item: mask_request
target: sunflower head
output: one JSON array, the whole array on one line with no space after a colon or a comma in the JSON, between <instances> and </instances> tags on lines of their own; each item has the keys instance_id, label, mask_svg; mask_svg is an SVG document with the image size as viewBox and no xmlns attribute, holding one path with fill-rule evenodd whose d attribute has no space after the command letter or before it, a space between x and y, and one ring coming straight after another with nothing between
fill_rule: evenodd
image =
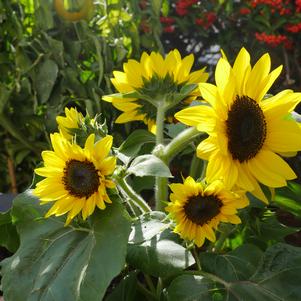
<instances>
[{"instance_id":1,"label":"sunflower head","mask_svg":"<svg viewBox=\"0 0 301 301\"><path fill-rule=\"evenodd\" d=\"M57 116L56 119L58 126L58 128L62 136L69 140L71 140L73 136L73 134L72 130L77 129L78 129L83 122L85 117L81 114L83 113L78 112L76 108L70 108L70 109L66 107L65 110L65 116Z\"/></svg>"},{"instance_id":2,"label":"sunflower head","mask_svg":"<svg viewBox=\"0 0 301 301\"><path fill-rule=\"evenodd\" d=\"M207 185L199 182L195 182L191 176L185 179L183 184L179 183L171 184L169 188L173 191L170 196L170 202L166 209L174 220L176 224L174 231L180 235L184 239L192 241L199 247L203 245L206 238L213 242L216 240L214 230L216 230L221 222L239 224L241 221L237 214L237 209L243 208L250 203L243 193L230 191L226 189L221 181L217 180Z\"/></svg>"},{"instance_id":3,"label":"sunflower head","mask_svg":"<svg viewBox=\"0 0 301 301\"><path fill-rule=\"evenodd\" d=\"M108 155L112 146L112 136L107 136L95 143L95 135L91 134L86 141L84 148L74 143L72 143L60 134L56 133L51 135L51 140L54 151L46 151L42 152L42 156L44 163L44 167L35 169L35 173L46 178L37 183L34 194L39 197L42 203L55 202L47 213L46 218L52 215L59 216L68 213L66 224L69 224L74 217L81 212L84 220L94 212L96 206L102 210L106 208L105 203L112 203L107 193L107 188L114 188L115 184L109 179L115 168L116 164L116 158Z\"/></svg>"},{"instance_id":4,"label":"sunflower head","mask_svg":"<svg viewBox=\"0 0 301 301\"><path fill-rule=\"evenodd\" d=\"M168 120L174 115L176 105L178 110L186 106L200 94L196 84L207 81L208 75L203 69L190 73L194 60L194 56L192 54L182 59L178 50L173 50L168 53L164 59L159 53L153 52L149 55L143 52L140 62L132 59L123 65L124 72L116 71L112 72L114 76L111 80L115 88L121 93L104 96L103 99L110 102L118 109L123 112L116 120L117 123L123 123L136 120L144 121L152 132L155 132L156 107L164 105L167 110L166 116Z\"/></svg>"},{"instance_id":5,"label":"sunflower head","mask_svg":"<svg viewBox=\"0 0 301 301\"><path fill-rule=\"evenodd\" d=\"M296 178L295 173L281 157L294 152L301 150L301 132L300 128L290 115L294 108L301 100L301 93L295 93L290 90L285 90L273 96L266 94L281 72L282 65L271 71L271 60L269 54L264 54L252 68L250 61L250 55L243 47L237 57L232 67L224 55L219 61L216 67L215 76L216 85L205 83L199 83L200 91L207 105L191 107L178 112L175 116L179 121L191 126L196 126L198 130L209 133L209 137L198 145L197 152L198 157L209 161L206 173L207 180L211 182L216 179L222 179L229 188L237 185L243 189L251 192L258 198L267 203L268 201L258 182L270 187L277 187L286 186L286 181Z\"/></svg>"},{"instance_id":6,"label":"sunflower head","mask_svg":"<svg viewBox=\"0 0 301 301\"><path fill-rule=\"evenodd\" d=\"M92 118L87 113L85 117L81 112L78 112L76 108L65 108L65 116L57 116L56 119L60 133L63 137L70 141L75 139L78 145L84 145L87 138L90 134L94 133L98 136L102 137L106 136L107 132L107 127L105 122L102 123L98 121L100 114Z\"/></svg>"}]
</instances>

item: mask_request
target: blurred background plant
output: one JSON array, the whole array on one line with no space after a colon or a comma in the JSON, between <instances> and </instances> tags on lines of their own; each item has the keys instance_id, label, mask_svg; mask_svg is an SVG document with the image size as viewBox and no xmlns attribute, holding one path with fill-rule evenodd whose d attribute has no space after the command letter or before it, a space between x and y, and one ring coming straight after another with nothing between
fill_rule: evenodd
<instances>
[{"instance_id":1,"label":"blurred background plant","mask_svg":"<svg viewBox=\"0 0 301 301\"><path fill-rule=\"evenodd\" d=\"M91 116L101 113L106 119L109 127L116 114L109 105L100 101L103 94L107 94L112 92L109 78L113 69L119 69L126 58L140 56L142 50L163 49L160 40L160 2L156 1L143 12L137 1L130 1L54 0L3 0L0 4L0 138L2 142L0 148L0 192L16 192L25 190L32 182L32 171L40 159L40 151L49 147L48 135L56 129L55 117L63 112L65 106L75 106L83 112L88 111ZM147 15L149 24L154 24L153 28L157 28L145 38L139 35L139 25L145 15ZM122 135L124 129L120 128L118 132Z\"/></svg>"}]
</instances>

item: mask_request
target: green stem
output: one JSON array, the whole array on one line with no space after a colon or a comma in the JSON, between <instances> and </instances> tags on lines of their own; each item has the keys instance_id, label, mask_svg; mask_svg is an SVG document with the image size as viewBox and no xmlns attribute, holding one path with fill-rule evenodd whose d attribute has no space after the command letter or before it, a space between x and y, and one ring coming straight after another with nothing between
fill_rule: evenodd
<instances>
[{"instance_id":1,"label":"green stem","mask_svg":"<svg viewBox=\"0 0 301 301\"><path fill-rule=\"evenodd\" d=\"M156 207L155 209L159 211L163 211L165 207L165 203L167 202L168 196L168 179L163 177L156 177L156 188L155 192L156 198Z\"/></svg>"},{"instance_id":2,"label":"green stem","mask_svg":"<svg viewBox=\"0 0 301 301\"><path fill-rule=\"evenodd\" d=\"M164 124L165 112L164 103L162 103L162 106L160 106L158 105L157 109L156 126L156 145L163 144L164 144L164 134L163 136Z\"/></svg>"},{"instance_id":3,"label":"green stem","mask_svg":"<svg viewBox=\"0 0 301 301\"><path fill-rule=\"evenodd\" d=\"M204 161L200 159L194 153L194 155L191 162L189 175L193 178L196 179L200 177L203 171L204 163Z\"/></svg>"},{"instance_id":4,"label":"green stem","mask_svg":"<svg viewBox=\"0 0 301 301\"><path fill-rule=\"evenodd\" d=\"M156 289L150 276L149 276L145 274L144 273L144 277L147 284L149 288L152 293L152 294L156 295Z\"/></svg>"},{"instance_id":5,"label":"green stem","mask_svg":"<svg viewBox=\"0 0 301 301\"><path fill-rule=\"evenodd\" d=\"M203 180L205 178L206 174L206 170L208 163L208 161L203 161L203 164L201 173L199 177L199 179Z\"/></svg>"},{"instance_id":6,"label":"green stem","mask_svg":"<svg viewBox=\"0 0 301 301\"><path fill-rule=\"evenodd\" d=\"M189 127L191 128L188 128L182 132L176 137L165 147L163 157L162 155L161 159L166 162L169 162L179 153L191 142L197 137L203 134L205 138L205 134L199 131L194 127Z\"/></svg>"},{"instance_id":7,"label":"green stem","mask_svg":"<svg viewBox=\"0 0 301 301\"><path fill-rule=\"evenodd\" d=\"M163 286L162 279L161 277L158 277L157 286L156 291L158 299L160 300L161 295Z\"/></svg>"},{"instance_id":8,"label":"green stem","mask_svg":"<svg viewBox=\"0 0 301 301\"><path fill-rule=\"evenodd\" d=\"M198 271L201 271L202 270L200 260L197 252L195 247L193 247L191 251L192 254L196 262L197 267Z\"/></svg>"},{"instance_id":9,"label":"green stem","mask_svg":"<svg viewBox=\"0 0 301 301\"><path fill-rule=\"evenodd\" d=\"M167 178L163 177L156 177L156 184L155 195L156 207L155 205L156 210L163 210L165 206L165 202L167 201L168 193L168 182ZM156 146L163 145L164 143L164 132L163 134L164 129L165 107L164 102L162 102L160 106L159 104L157 108L156 127Z\"/></svg>"},{"instance_id":10,"label":"green stem","mask_svg":"<svg viewBox=\"0 0 301 301\"><path fill-rule=\"evenodd\" d=\"M225 225L225 227L221 233L216 243L214 248L215 252L217 252L221 250L224 244L226 239L227 239L229 235L232 231L232 226L228 225Z\"/></svg>"},{"instance_id":11,"label":"green stem","mask_svg":"<svg viewBox=\"0 0 301 301\"><path fill-rule=\"evenodd\" d=\"M143 213L149 212L152 210L151 209L147 203L145 202L143 198L138 195L126 181L124 177L122 178L117 177L116 180L117 181L119 186L123 191L129 198L131 208L132 207L138 207L141 211Z\"/></svg>"},{"instance_id":12,"label":"green stem","mask_svg":"<svg viewBox=\"0 0 301 301\"><path fill-rule=\"evenodd\" d=\"M148 301L149 300L157 300L156 295L151 292L147 289L146 289L139 281L137 286L141 293L144 294Z\"/></svg>"}]
</instances>

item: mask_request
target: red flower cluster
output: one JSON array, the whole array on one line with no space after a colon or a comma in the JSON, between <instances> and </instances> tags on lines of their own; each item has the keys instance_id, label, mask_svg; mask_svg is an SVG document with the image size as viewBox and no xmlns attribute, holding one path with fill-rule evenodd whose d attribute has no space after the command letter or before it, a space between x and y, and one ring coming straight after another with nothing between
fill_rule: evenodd
<instances>
[{"instance_id":1,"label":"red flower cluster","mask_svg":"<svg viewBox=\"0 0 301 301\"><path fill-rule=\"evenodd\" d=\"M163 27L163 31L167 33L171 33L175 31L175 26L171 24L174 24L175 23L175 19L172 17L160 17L160 20L162 24L166 24L167 25Z\"/></svg>"},{"instance_id":2,"label":"red flower cluster","mask_svg":"<svg viewBox=\"0 0 301 301\"><path fill-rule=\"evenodd\" d=\"M255 35L255 37L258 41L263 42L267 44L272 47L275 47L281 44L283 44L285 48L289 49L292 47L292 43L288 38L287 36L283 35L275 35L271 34L269 35L263 32L261 33L256 32Z\"/></svg>"},{"instance_id":3,"label":"red flower cluster","mask_svg":"<svg viewBox=\"0 0 301 301\"><path fill-rule=\"evenodd\" d=\"M217 18L215 13L213 12L206 12L203 19L202 18L198 18L195 20L195 24L201 26L202 26L206 29L207 29L215 22L216 18Z\"/></svg>"},{"instance_id":4,"label":"red flower cluster","mask_svg":"<svg viewBox=\"0 0 301 301\"><path fill-rule=\"evenodd\" d=\"M188 14L188 8L192 6L192 5L197 3L199 1L197 0L178 0L176 4L176 11L178 15L183 16Z\"/></svg>"},{"instance_id":5,"label":"red flower cluster","mask_svg":"<svg viewBox=\"0 0 301 301\"><path fill-rule=\"evenodd\" d=\"M247 15L251 13L251 10L248 8L244 7L242 8L241 8L239 12L240 12L241 15Z\"/></svg>"},{"instance_id":6,"label":"red flower cluster","mask_svg":"<svg viewBox=\"0 0 301 301\"><path fill-rule=\"evenodd\" d=\"M295 0L296 12L299 13L301 12L301 0Z\"/></svg>"},{"instance_id":7,"label":"red flower cluster","mask_svg":"<svg viewBox=\"0 0 301 301\"><path fill-rule=\"evenodd\" d=\"M292 33L297 33L301 31L301 21L300 23L294 24L288 24L285 26L285 30Z\"/></svg>"},{"instance_id":8,"label":"red flower cluster","mask_svg":"<svg viewBox=\"0 0 301 301\"><path fill-rule=\"evenodd\" d=\"M169 25L175 23L175 19L172 17L160 17L161 24L162 23L167 24Z\"/></svg>"},{"instance_id":9,"label":"red flower cluster","mask_svg":"<svg viewBox=\"0 0 301 301\"><path fill-rule=\"evenodd\" d=\"M271 7L271 12L274 13L277 11L281 15L287 15L291 14L291 9L287 8L286 6L290 4L290 0L284 0L286 1L280 0L252 0L251 2L251 6L255 8L256 7L263 4Z\"/></svg>"},{"instance_id":10,"label":"red flower cluster","mask_svg":"<svg viewBox=\"0 0 301 301\"><path fill-rule=\"evenodd\" d=\"M163 31L167 33L171 33L175 31L175 26L171 25L167 25L169 26L165 26L163 29Z\"/></svg>"}]
</instances>

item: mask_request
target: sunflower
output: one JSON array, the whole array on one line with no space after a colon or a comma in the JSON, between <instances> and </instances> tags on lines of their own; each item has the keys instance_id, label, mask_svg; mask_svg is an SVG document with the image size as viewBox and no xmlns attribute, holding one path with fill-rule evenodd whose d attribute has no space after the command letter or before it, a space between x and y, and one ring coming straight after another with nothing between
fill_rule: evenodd
<instances>
[{"instance_id":1,"label":"sunflower","mask_svg":"<svg viewBox=\"0 0 301 301\"><path fill-rule=\"evenodd\" d=\"M84 117L82 113L78 112L76 108L65 108L65 117L63 116L57 116L56 118L56 122L57 120L59 130L62 136L69 140L73 137L72 133L70 130L79 128L81 123L84 121Z\"/></svg>"},{"instance_id":2,"label":"sunflower","mask_svg":"<svg viewBox=\"0 0 301 301\"><path fill-rule=\"evenodd\" d=\"M142 95L146 95L147 100L143 98L131 98L116 94L104 96L103 100L110 102L119 110L123 112L116 120L116 123L124 123L137 120L142 121L148 125L148 129L154 133L156 132L155 121L156 123L156 107L153 102L160 102L164 96L180 93L181 88L188 84L195 84L206 81L208 76L204 68L200 70L190 73L194 60L193 54L188 55L182 59L178 50L173 50L168 53L164 59L159 53L153 52L149 55L145 52L142 54L140 62L131 59L123 65L124 72L116 71L112 72L114 76L111 80L116 89L121 93L139 92ZM195 89L180 102L179 107L183 108L187 105L200 94L197 88ZM166 112L166 116L168 120L173 119L175 110L171 109Z\"/></svg>"},{"instance_id":3,"label":"sunflower","mask_svg":"<svg viewBox=\"0 0 301 301\"><path fill-rule=\"evenodd\" d=\"M87 139L84 148L70 142L58 133L51 134L51 140L54 151L43 151L42 156L44 163L44 167L35 169L35 173L46 178L39 182L34 190L34 194L39 197L42 203L55 202L46 215L47 218L52 215L59 216L68 213L66 224L69 224L74 217L81 211L84 220L94 212L96 206L102 210L106 208L105 203L112 203L107 193L106 188L114 188L115 184L106 177L113 173L116 163L116 158L108 155L112 146L112 136L109 135L94 144L95 135L91 134Z\"/></svg>"},{"instance_id":4,"label":"sunflower","mask_svg":"<svg viewBox=\"0 0 301 301\"><path fill-rule=\"evenodd\" d=\"M215 77L216 85L205 83L198 84L203 98L211 105L202 105L188 108L179 112L174 116L185 125L196 126L199 131L207 132L210 136L197 146L197 156L209 161L206 172L206 178L210 181L221 178L229 189L235 184L247 191L251 192L265 203L269 203L258 182L270 187L277 187L286 186L286 181L296 178L295 173L281 157L297 151L301 150L301 130L290 114L301 99L301 93L295 93L290 90L285 90L273 96L266 94L282 70L282 65L270 72L271 63L269 54L264 54L252 68L250 64L250 55L243 47L237 57L232 68L225 57L221 58L216 66Z\"/></svg>"},{"instance_id":5,"label":"sunflower","mask_svg":"<svg viewBox=\"0 0 301 301\"><path fill-rule=\"evenodd\" d=\"M243 193L230 191L225 188L222 181L217 180L207 185L199 182L195 182L191 176L185 179L183 184L179 183L171 184L169 188L173 191L170 196L170 202L166 209L175 221L176 225L174 232L178 233L183 239L191 240L199 247L203 245L206 238L213 242L216 240L214 230L216 230L221 222L236 224L242 223L240 219L237 215L237 209L244 208L250 203Z\"/></svg>"}]
</instances>

